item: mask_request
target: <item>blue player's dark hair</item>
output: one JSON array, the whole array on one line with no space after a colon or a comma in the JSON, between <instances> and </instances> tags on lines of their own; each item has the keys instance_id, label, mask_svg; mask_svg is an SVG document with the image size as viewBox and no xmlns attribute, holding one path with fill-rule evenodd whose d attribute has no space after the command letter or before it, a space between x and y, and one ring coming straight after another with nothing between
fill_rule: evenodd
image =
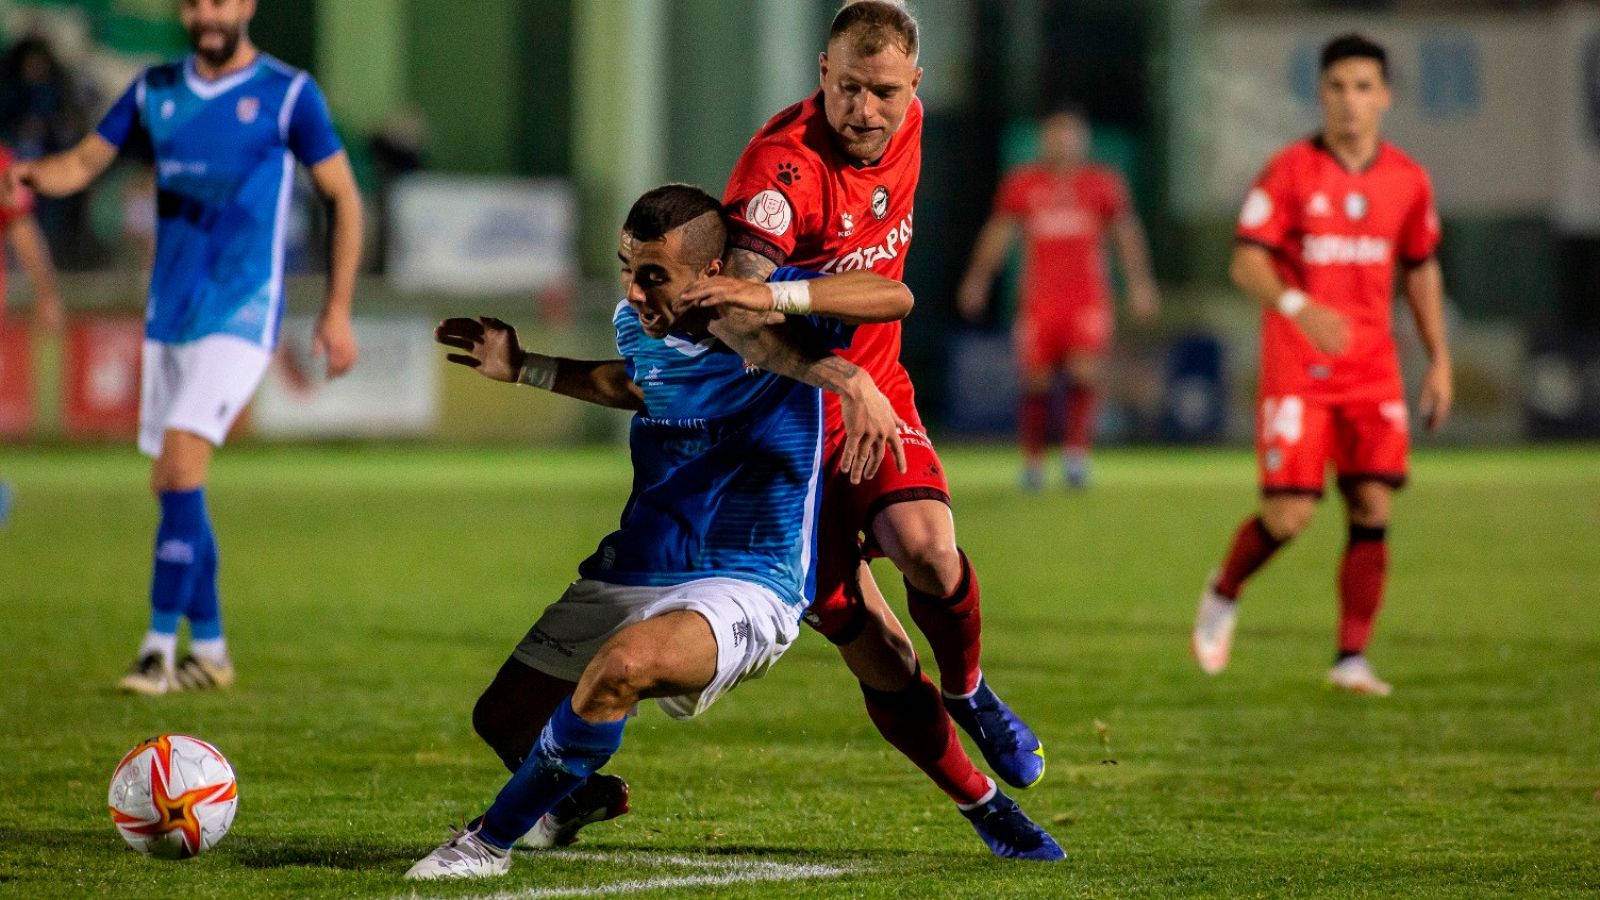
<instances>
[{"instance_id":1,"label":"blue player's dark hair","mask_svg":"<svg viewBox=\"0 0 1600 900\"><path fill-rule=\"evenodd\" d=\"M1333 65L1345 59L1369 59L1378 63L1382 76L1386 82L1389 77L1389 69L1387 53L1383 47L1364 35L1352 32L1334 38L1324 45L1320 59L1320 71L1325 72Z\"/></svg>"},{"instance_id":2,"label":"blue player's dark hair","mask_svg":"<svg viewBox=\"0 0 1600 900\"><path fill-rule=\"evenodd\" d=\"M670 183L652 189L644 194L632 205L622 229L637 241L646 243L660 240L669 233L691 223L697 223L684 237L684 249L691 262L706 264L721 256L726 236L726 227L720 202L698 186L681 183ZM701 223L696 222L708 214L715 214Z\"/></svg>"}]
</instances>

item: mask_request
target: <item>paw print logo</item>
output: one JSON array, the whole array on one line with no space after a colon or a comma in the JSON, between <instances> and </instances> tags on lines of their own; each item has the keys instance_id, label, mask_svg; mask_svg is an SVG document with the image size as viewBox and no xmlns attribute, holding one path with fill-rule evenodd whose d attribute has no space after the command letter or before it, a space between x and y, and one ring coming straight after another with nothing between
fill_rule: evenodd
<instances>
[{"instance_id":1,"label":"paw print logo","mask_svg":"<svg viewBox=\"0 0 1600 900\"><path fill-rule=\"evenodd\" d=\"M777 179L786 186L791 186L796 182L800 180L801 176L796 166L788 162L783 162L778 165Z\"/></svg>"}]
</instances>

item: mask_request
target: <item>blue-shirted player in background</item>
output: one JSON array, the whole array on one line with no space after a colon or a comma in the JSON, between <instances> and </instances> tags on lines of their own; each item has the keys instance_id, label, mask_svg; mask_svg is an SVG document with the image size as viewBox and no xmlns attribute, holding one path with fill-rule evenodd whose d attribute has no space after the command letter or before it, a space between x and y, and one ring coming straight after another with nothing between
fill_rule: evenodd
<instances>
[{"instance_id":1,"label":"blue-shirted player in background","mask_svg":"<svg viewBox=\"0 0 1600 900\"><path fill-rule=\"evenodd\" d=\"M7 195L24 186L53 197L81 191L126 150L155 159L159 216L156 256L148 299L139 448L154 459L151 482L162 512L155 543L150 628L121 688L150 696L180 689L227 688L235 673L222 632L216 581L218 550L203 494L209 460L260 382L275 344L284 301L284 242L296 161L307 166L320 193L330 202L333 225L332 262L326 300L315 334L315 350L326 354L329 377L345 373L358 355L349 315L362 241L362 202L320 90L308 75L258 51L247 35L256 0L181 0L181 18L194 52L181 61L153 67L140 74L91 135L69 151L9 169ZM191 653L176 660L178 620L190 620Z\"/></svg>"},{"instance_id":2,"label":"blue-shirted player in background","mask_svg":"<svg viewBox=\"0 0 1600 900\"><path fill-rule=\"evenodd\" d=\"M629 436L635 481L619 527L579 568L580 577L537 621L495 679L505 712L540 729L527 758L507 761L514 773L487 812L411 868L408 878L490 877L510 868L510 847L619 749L626 717L640 699L653 698L675 719L696 716L738 683L762 676L797 637L799 618L815 593L815 535L823 445L823 401L820 390L751 366L708 333L709 310L676 315L672 305L695 280L719 272L726 233L719 202L697 187L669 184L641 196L628 216L619 247L627 296L614 315L620 359L592 363L523 352L511 327L494 319L450 319L437 330L440 342L464 351L448 357L498 381L523 383L602 405L637 410ZM854 272L817 282L815 309L826 312L828 293L873 293L910 306L905 286L872 273ZM831 319L797 317L786 327L819 358L848 340L848 329Z\"/></svg>"}]
</instances>

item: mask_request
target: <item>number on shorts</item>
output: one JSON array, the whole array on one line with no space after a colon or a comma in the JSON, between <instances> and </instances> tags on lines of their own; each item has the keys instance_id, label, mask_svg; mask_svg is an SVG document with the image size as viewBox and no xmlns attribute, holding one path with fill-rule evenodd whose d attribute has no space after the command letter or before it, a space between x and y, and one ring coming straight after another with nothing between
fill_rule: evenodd
<instances>
[{"instance_id":1,"label":"number on shorts","mask_svg":"<svg viewBox=\"0 0 1600 900\"><path fill-rule=\"evenodd\" d=\"M1290 445L1297 444L1303 435L1304 400L1297 396L1287 396L1280 398L1267 398L1262 402L1261 419L1262 436L1265 443L1279 442Z\"/></svg>"}]
</instances>

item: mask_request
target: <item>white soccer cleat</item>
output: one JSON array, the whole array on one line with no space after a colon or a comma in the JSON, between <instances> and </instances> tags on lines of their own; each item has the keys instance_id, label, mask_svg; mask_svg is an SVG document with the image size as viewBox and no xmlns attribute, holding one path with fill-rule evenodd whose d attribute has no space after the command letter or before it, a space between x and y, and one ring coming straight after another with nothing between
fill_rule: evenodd
<instances>
[{"instance_id":1,"label":"white soccer cleat","mask_svg":"<svg viewBox=\"0 0 1600 900\"><path fill-rule=\"evenodd\" d=\"M451 826L452 837L410 868L404 877L410 880L428 880L483 878L507 874L511 864L511 852L490 845L478 836L478 827L469 826L459 830Z\"/></svg>"},{"instance_id":2,"label":"white soccer cleat","mask_svg":"<svg viewBox=\"0 0 1600 900\"><path fill-rule=\"evenodd\" d=\"M1389 696L1392 692L1392 686L1378 678L1363 655L1355 655L1342 660L1332 667L1327 676L1327 682L1332 688L1350 693L1383 697Z\"/></svg>"},{"instance_id":3,"label":"white soccer cleat","mask_svg":"<svg viewBox=\"0 0 1600 900\"><path fill-rule=\"evenodd\" d=\"M1209 579L1201 596L1192 635L1192 652L1202 671L1209 675L1216 675L1225 669L1229 661L1237 616L1237 604L1216 593L1213 580Z\"/></svg>"},{"instance_id":4,"label":"white soccer cleat","mask_svg":"<svg viewBox=\"0 0 1600 900\"><path fill-rule=\"evenodd\" d=\"M128 672L118 681L118 687L122 692L149 696L159 696L181 689L173 668L159 652L151 652L138 657Z\"/></svg>"}]
</instances>

